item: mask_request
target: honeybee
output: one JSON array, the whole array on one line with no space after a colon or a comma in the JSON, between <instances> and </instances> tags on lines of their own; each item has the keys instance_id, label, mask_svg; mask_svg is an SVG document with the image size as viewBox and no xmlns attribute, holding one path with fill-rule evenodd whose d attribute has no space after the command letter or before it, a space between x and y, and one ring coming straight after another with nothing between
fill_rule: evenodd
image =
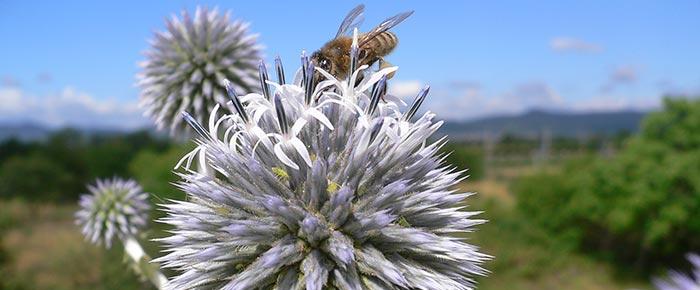
<instances>
[{"instance_id":1,"label":"honeybee","mask_svg":"<svg viewBox=\"0 0 700 290\"><path fill-rule=\"evenodd\" d=\"M340 79L348 77L350 64L350 52L353 38L347 35L350 29L359 25L362 20L362 15L364 11L364 5L359 5L349 12L342 22L334 39L330 40L321 48L311 55L311 60L315 66L319 67ZM379 61L381 66L384 62L383 57L391 53L398 43L398 39L396 35L388 30L399 24L412 14L414 11L407 11L396 15L387 19L370 31L366 33L362 33L358 35L358 58L357 62L358 66L365 65L370 66Z\"/></svg>"}]
</instances>

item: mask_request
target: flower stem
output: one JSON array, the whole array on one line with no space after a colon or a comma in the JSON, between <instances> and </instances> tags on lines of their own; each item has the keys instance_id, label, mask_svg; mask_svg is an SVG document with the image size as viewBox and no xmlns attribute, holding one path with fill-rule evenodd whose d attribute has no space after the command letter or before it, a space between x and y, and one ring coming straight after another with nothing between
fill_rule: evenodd
<instances>
[{"instance_id":1,"label":"flower stem","mask_svg":"<svg viewBox=\"0 0 700 290\"><path fill-rule=\"evenodd\" d=\"M144 276L158 288L162 290L168 279L161 273L158 265L150 262L151 258L146 254L137 240L133 237L127 237L124 241L125 252L132 260L135 271Z\"/></svg>"}]
</instances>

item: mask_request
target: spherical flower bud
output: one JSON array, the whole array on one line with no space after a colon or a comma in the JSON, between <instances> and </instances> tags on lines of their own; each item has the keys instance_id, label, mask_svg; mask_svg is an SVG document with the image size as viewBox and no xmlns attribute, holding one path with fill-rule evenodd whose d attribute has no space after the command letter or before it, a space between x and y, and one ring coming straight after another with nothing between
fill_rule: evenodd
<instances>
[{"instance_id":1,"label":"spherical flower bud","mask_svg":"<svg viewBox=\"0 0 700 290\"><path fill-rule=\"evenodd\" d=\"M256 42L257 36L248 32L249 24L238 20L231 22L229 13L221 14L215 9L197 8L193 19L187 12L183 12L181 18L174 17L166 22L167 30L163 32L157 32L151 43L151 48L145 54L147 59L141 64L142 70L138 76L138 84L141 89L141 106L146 109L145 114L152 118L159 129L168 128L171 134L189 132L189 127L181 120L180 111L187 111L193 114L200 122L204 121L216 104L226 103L226 93L222 81L227 78L235 88L241 91L251 91L258 83L258 61L261 56L261 48Z\"/></svg>"},{"instance_id":2,"label":"spherical flower bud","mask_svg":"<svg viewBox=\"0 0 700 290\"><path fill-rule=\"evenodd\" d=\"M82 195L79 202L80 208L76 215L76 223L81 226L83 235L91 242L97 244L103 244L109 248L112 244L115 237L123 241L136 236L147 225L149 210L148 194L143 192L142 188L133 179L126 180L115 177L111 179L97 179L93 185L88 185L89 194Z\"/></svg>"}]
</instances>

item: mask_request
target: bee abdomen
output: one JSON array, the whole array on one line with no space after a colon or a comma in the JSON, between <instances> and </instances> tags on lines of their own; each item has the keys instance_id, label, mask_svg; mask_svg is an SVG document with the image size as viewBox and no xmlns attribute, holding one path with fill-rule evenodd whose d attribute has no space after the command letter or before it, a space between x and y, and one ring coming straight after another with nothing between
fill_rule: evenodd
<instances>
[{"instance_id":1,"label":"bee abdomen","mask_svg":"<svg viewBox=\"0 0 700 290\"><path fill-rule=\"evenodd\" d=\"M386 31L379 34L370 41L367 45L374 49L377 56L380 57L384 56L388 54L397 46L398 42L398 38L394 33Z\"/></svg>"}]
</instances>

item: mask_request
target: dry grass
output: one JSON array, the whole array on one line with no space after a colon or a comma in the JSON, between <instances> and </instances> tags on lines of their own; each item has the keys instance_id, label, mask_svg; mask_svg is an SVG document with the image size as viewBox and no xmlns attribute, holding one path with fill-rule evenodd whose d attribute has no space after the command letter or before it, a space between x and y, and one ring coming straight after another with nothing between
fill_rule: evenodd
<instances>
[{"instance_id":1,"label":"dry grass","mask_svg":"<svg viewBox=\"0 0 700 290\"><path fill-rule=\"evenodd\" d=\"M9 232L5 238L5 247L13 256L13 262L9 270L19 276L20 280L33 281L34 286L40 289L74 289L79 286L92 285L99 285L100 279L99 267L94 266L100 262L101 256L101 250L85 243L81 235L71 223L46 221L27 228L16 229Z\"/></svg>"},{"instance_id":2,"label":"dry grass","mask_svg":"<svg viewBox=\"0 0 700 290\"><path fill-rule=\"evenodd\" d=\"M12 256L12 261L8 270L16 276L19 280L32 281L32 286L38 289L75 289L79 286L94 285L99 285L100 279L99 267L95 267L102 257L102 250L85 242L77 227L73 224L72 213L75 209L74 207L59 207L52 205L35 205L26 207L18 226L8 231L3 240L4 247Z\"/></svg>"},{"instance_id":3,"label":"dry grass","mask_svg":"<svg viewBox=\"0 0 700 290\"><path fill-rule=\"evenodd\" d=\"M10 275L13 283L19 284L29 289L50 289L54 290L85 289L139 289L139 283L121 258L120 249L108 252L101 248L85 241L77 226L73 223L73 214L76 210L76 206L38 205L29 205L14 202L0 204L0 209L12 209L12 225L1 238L2 246L10 255L10 261L3 270Z\"/></svg>"},{"instance_id":4,"label":"dry grass","mask_svg":"<svg viewBox=\"0 0 700 290\"><path fill-rule=\"evenodd\" d=\"M513 196L509 191L507 184L491 179L483 179L485 180L473 181L468 180L459 184L458 187L461 191L470 192L476 192L479 199L486 198L493 198L501 202L504 206L511 207L514 205L515 200Z\"/></svg>"},{"instance_id":5,"label":"dry grass","mask_svg":"<svg viewBox=\"0 0 700 290\"><path fill-rule=\"evenodd\" d=\"M488 277L479 279L479 290L503 289L515 290L556 289L587 290L599 289L603 290L624 289L651 289L647 280L632 280L616 277L611 266L568 249L563 248L555 242L556 238L540 231L515 211L516 198L509 188L510 182L520 176L533 173L534 168L518 167L505 170L496 178L492 176L484 180L474 181L468 180L459 184L459 190L479 193L466 201L471 210L481 210L485 211L480 217L491 221L480 226L476 232L466 235L472 243L483 248L484 252L495 256L495 259L486 264L486 268L493 272ZM548 167L543 170L559 170Z\"/></svg>"}]
</instances>

